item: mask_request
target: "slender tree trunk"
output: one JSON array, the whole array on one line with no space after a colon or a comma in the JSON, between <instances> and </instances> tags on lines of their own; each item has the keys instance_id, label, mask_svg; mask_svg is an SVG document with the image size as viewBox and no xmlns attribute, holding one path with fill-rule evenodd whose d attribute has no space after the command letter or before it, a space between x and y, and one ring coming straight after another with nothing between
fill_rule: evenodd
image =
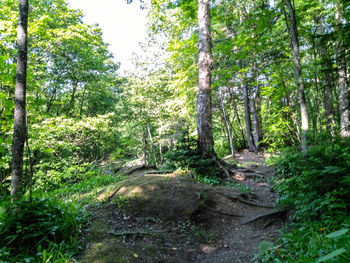
<instances>
[{"instance_id":1,"label":"slender tree trunk","mask_svg":"<svg viewBox=\"0 0 350 263\"><path fill-rule=\"evenodd\" d=\"M261 114L261 99L260 92L259 81L258 77L259 75L257 63L258 62L254 61L253 66L254 73L255 77L256 89L253 96L255 110L256 120L256 127L254 127L254 138L255 144L259 151L259 144L262 139L263 141L263 134L261 124L261 119L262 121ZM257 130L257 138L255 138L255 130ZM252 115L253 119L253 126L254 124L254 115Z\"/></svg>"},{"instance_id":2,"label":"slender tree trunk","mask_svg":"<svg viewBox=\"0 0 350 263\"><path fill-rule=\"evenodd\" d=\"M336 20L338 28L338 38L336 42L336 58L338 79L339 99L340 123L340 135L343 137L350 137L349 120L349 90L347 74L346 51L343 40L343 35L341 32L343 15L342 6L343 5L339 4L336 11Z\"/></svg>"},{"instance_id":3,"label":"slender tree trunk","mask_svg":"<svg viewBox=\"0 0 350 263\"><path fill-rule=\"evenodd\" d=\"M246 132L247 136L248 146L250 152L254 152L257 151L257 150L254 144L253 139L251 128L251 121L250 117L249 100L248 88L246 83L243 83L243 94L245 113Z\"/></svg>"},{"instance_id":4,"label":"slender tree trunk","mask_svg":"<svg viewBox=\"0 0 350 263\"><path fill-rule=\"evenodd\" d=\"M302 126L301 137L302 151L306 152L308 148L308 139L307 135L308 131L308 115L305 96L304 85L302 77L302 72L300 60L298 30L296 21L295 10L290 0L284 0L288 10L288 14L284 8L284 5L282 5L286 21L286 25L289 32L291 46L295 71L295 75L299 94L299 98L301 117Z\"/></svg>"},{"instance_id":5,"label":"slender tree trunk","mask_svg":"<svg viewBox=\"0 0 350 263\"><path fill-rule=\"evenodd\" d=\"M77 82L73 83L73 88L70 101L68 111L69 113L72 109L74 112L74 109L75 95L77 88L77 83L75 83Z\"/></svg>"},{"instance_id":6,"label":"slender tree trunk","mask_svg":"<svg viewBox=\"0 0 350 263\"><path fill-rule=\"evenodd\" d=\"M335 125L334 113L333 100L332 90L333 84L332 66L332 62L328 55L327 44L324 37L319 38L319 42L318 50L321 58L321 72L322 76L321 80L323 95L323 99L325 112L326 130L331 136L335 135L334 131ZM322 15L321 18L314 22L318 25L318 34L322 35L326 35L326 29L324 23L325 23Z\"/></svg>"},{"instance_id":7,"label":"slender tree trunk","mask_svg":"<svg viewBox=\"0 0 350 263\"><path fill-rule=\"evenodd\" d=\"M56 93L56 88L54 88L52 92L52 94L50 98L48 100L46 106L46 113L48 114L50 112L53 100L55 99Z\"/></svg>"},{"instance_id":8,"label":"slender tree trunk","mask_svg":"<svg viewBox=\"0 0 350 263\"><path fill-rule=\"evenodd\" d=\"M314 79L316 94L314 99L315 101L315 112L317 112L317 116L316 113L313 120L314 134L316 137L318 133L317 126L317 118L319 122L319 130L320 134L322 134L321 117L321 115L319 109L320 102L319 97L319 80L317 71L315 69L314 74ZM317 53L316 48L315 39L313 36L312 40L313 50L313 60L315 60L316 62L317 57ZM315 121L315 124L314 122Z\"/></svg>"},{"instance_id":9,"label":"slender tree trunk","mask_svg":"<svg viewBox=\"0 0 350 263\"><path fill-rule=\"evenodd\" d=\"M148 134L150 141L150 146L154 161L154 162L156 165L157 167L158 165L156 156L156 152L155 152L153 139L149 126L148 122L147 125L146 124Z\"/></svg>"},{"instance_id":10,"label":"slender tree trunk","mask_svg":"<svg viewBox=\"0 0 350 263\"><path fill-rule=\"evenodd\" d=\"M86 89L87 91L86 85L83 90L82 99L81 98L80 109L80 117L82 117L83 111L83 106L85 101Z\"/></svg>"},{"instance_id":11,"label":"slender tree trunk","mask_svg":"<svg viewBox=\"0 0 350 263\"><path fill-rule=\"evenodd\" d=\"M254 142L256 149L256 151L259 151L260 138L259 133L260 127L260 123L257 112L256 107L256 101L258 90L258 86L254 92L253 98L249 100L251 116L252 116L253 130L253 136Z\"/></svg>"},{"instance_id":12,"label":"slender tree trunk","mask_svg":"<svg viewBox=\"0 0 350 263\"><path fill-rule=\"evenodd\" d=\"M148 147L147 131L147 130L145 127L143 133L144 150L144 165L148 165L149 163Z\"/></svg>"},{"instance_id":13,"label":"slender tree trunk","mask_svg":"<svg viewBox=\"0 0 350 263\"><path fill-rule=\"evenodd\" d=\"M198 24L199 28L198 43L198 89L199 89L197 105L197 120L198 142L199 150L203 156L211 157L215 155L212 128L211 96L211 73L212 63L211 42L210 19L210 0L198 0Z\"/></svg>"},{"instance_id":14,"label":"slender tree trunk","mask_svg":"<svg viewBox=\"0 0 350 263\"><path fill-rule=\"evenodd\" d=\"M233 141L232 135L228 120L226 116L226 112L225 111L223 99L222 92L223 91L219 90L219 95L221 106L222 111L224 120L226 125L226 129L228 134L228 136L230 147L230 151L233 159L235 156L235 151Z\"/></svg>"},{"instance_id":15,"label":"slender tree trunk","mask_svg":"<svg viewBox=\"0 0 350 263\"><path fill-rule=\"evenodd\" d=\"M238 111L237 106L234 99L233 93L230 88L230 91L229 89L231 100L235 115L237 119L238 124L240 131L242 139L243 145L244 147L246 144L246 139L244 133L244 131Z\"/></svg>"},{"instance_id":16,"label":"slender tree trunk","mask_svg":"<svg viewBox=\"0 0 350 263\"><path fill-rule=\"evenodd\" d=\"M17 30L18 38L17 42L18 46L17 63L15 93L14 126L12 148L12 166L11 189L11 195L14 197L22 195L23 167L23 155L26 136L26 85L27 63L27 40L28 18L29 5L28 0L19 0L19 18Z\"/></svg>"}]
</instances>

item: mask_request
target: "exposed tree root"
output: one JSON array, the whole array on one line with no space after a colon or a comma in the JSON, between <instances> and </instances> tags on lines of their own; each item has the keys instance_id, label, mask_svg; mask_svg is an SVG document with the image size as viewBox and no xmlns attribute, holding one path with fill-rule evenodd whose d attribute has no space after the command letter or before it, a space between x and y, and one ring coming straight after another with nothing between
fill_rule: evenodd
<instances>
[{"instance_id":1,"label":"exposed tree root","mask_svg":"<svg viewBox=\"0 0 350 263\"><path fill-rule=\"evenodd\" d=\"M242 181L249 177L258 177L262 179L263 175L253 170L245 168L230 164L221 159L217 157L216 158L216 163L226 176L227 179L230 180Z\"/></svg>"},{"instance_id":2,"label":"exposed tree root","mask_svg":"<svg viewBox=\"0 0 350 263\"><path fill-rule=\"evenodd\" d=\"M106 233L113 235L114 236L124 236L141 235L156 235L160 233L162 233L162 231L149 231L139 230L136 230L132 231L122 231L118 232L110 231Z\"/></svg>"},{"instance_id":3,"label":"exposed tree root","mask_svg":"<svg viewBox=\"0 0 350 263\"><path fill-rule=\"evenodd\" d=\"M275 207L271 206L259 204L251 200L244 199L244 196L243 199L241 194L237 195L230 194L218 191L212 191L218 194L222 195L229 199L243 203L251 206L265 208L273 208Z\"/></svg>"},{"instance_id":4,"label":"exposed tree root","mask_svg":"<svg viewBox=\"0 0 350 263\"><path fill-rule=\"evenodd\" d=\"M162 171L150 171L143 173L146 174L169 174L175 172L171 170L164 170Z\"/></svg>"},{"instance_id":5,"label":"exposed tree root","mask_svg":"<svg viewBox=\"0 0 350 263\"><path fill-rule=\"evenodd\" d=\"M210 212L219 214L233 217L244 217L244 215L236 214L228 213L216 210L213 210L208 207L206 207L206 210Z\"/></svg>"},{"instance_id":6,"label":"exposed tree root","mask_svg":"<svg viewBox=\"0 0 350 263\"><path fill-rule=\"evenodd\" d=\"M278 211L274 211L261 214L253 217L245 221L244 224L252 223L253 222L259 219L260 219L272 216L281 216L285 214L288 210L276 210Z\"/></svg>"},{"instance_id":7,"label":"exposed tree root","mask_svg":"<svg viewBox=\"0 0 350 263\"><path fill-rule=\"evenodd\" d=\"M149 169L153 169L157 170L157 167L155 166L145 165L141 165L139 166L135 166L131 168L122 174L123 175L128 175L133 173L137 171Z\"/></svg>"}]
</instances>

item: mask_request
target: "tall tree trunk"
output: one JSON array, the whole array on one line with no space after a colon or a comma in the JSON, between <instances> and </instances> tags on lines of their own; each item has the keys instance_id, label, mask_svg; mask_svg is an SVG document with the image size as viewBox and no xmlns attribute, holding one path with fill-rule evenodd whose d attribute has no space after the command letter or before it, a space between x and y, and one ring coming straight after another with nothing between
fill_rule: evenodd
<instances>
[{"instance_id":1,"label":"tall tree trunk","mask_svg":"<svg viewBox=\"0 0 350 263\"><path fill-rule=\"evenodd\" d=\"M232 90L230 89L229 89L231 100L235 115L236 116L240 131L242 139L243 145L244 147L246 144L246 139L245 137L243 128L240 117L239 116L238 110L235 101Z\"/></svg>"},{"instance_id":2,"label":"tall tree trunk","mask_svg":"<svg viewBox=\"0 0 350 263\"><path fill-rule=\"evenodd\" d=\"M258 90L258 86L257 88L254 92L253 98L249 100L250 112L251 112L253 128L253 136L254 142L256 149L256 151L259 151L260 136L259 135L260 123L257 112L256 108L256 104L255 101L257 96Z\"/></svg>"},{"instance_id":3,"label":"tall tree trunk","mask_svg":"<svg viewBox=\"0 0 350 263\"><path fill-rule=\"evenodd\" d=\"M331 136L335 135L334 131L335 125L334 112L332 90L333 84L332 65L332 61L329 57L327 47L327 43L325 37L321 37L319 40L319 45L318 49L321 59L321 76L322 76L321 80L323 95L323 99L325 112L326 130ZM325 22L322 16L314 22L317 24L318 34L322 35L326 34Z\"/></svg>"},{"instance_id":4,"label":"tall tree trunk","mask_svg":"<svg viewBox=\"0 0 350 263\"><path fill-rule=\"evenodd\" d=\"M212 128L211 96L211 73L212 63L211 42L210 19L210 0L198 0L198 24L199 28L198 43L198 89L199 89L197 105L197 121L198 143L199 150L203 156L211 157L215 155Z\"/></svg>"},{"instance_id":5,"label":"tall tree trunk","mask_svg":"<svg viewBox=\"0 0 350 263\"><path fill-rule=\"evenodd\" d=\"M288 14L286 11L283 4L282 6L286 21L286 25L289 33L290 38L290 42L293 56L293 60L295 71L295 75L299 94L299 98L301 117L302 126L301 137L302 151L306 152L308 148L308 139L307 135L308 131L308 115L305 96L303 79L302 78L302 72L300 60L299 44L298 31L295 13L295 10L290 0L285 0L285 4L288 10Z\"/></svg>"},{"instance_id":6,"label":"tall tree trunk","mask_svg":"<svg viewBox=\"0 0 350 263\"><path fill-rule=\"evenodd\" d=\"M226 128L228 135L229 142L230 146L230 151L233 159L235 156L235 151L233 141L232 135L230 127L228 120L226 116L226 112L225 111L223 99L222 92L223 91L219 90L219 95L221 106L222 111L224 120L225 122Z\"/></svg>"},{"instance_id":7,"label":"tall tree trunk","mask_svg":"<svg viewBox=\"0 0 350 263\"><path fill-rule=\"evenodd\" d=\"M247 136L248 146L250 152L254 152L257 151L257 150L254 144L253 139L251 128L251 121L250 117L249 100L248 88L246 83L243 83L243 94L245 113L246 132Z\"/></svg>"},{"instance_id":8,"label":"tall tree trunk","mask_svg":"<svg viewBox=\"0 0 350 263\"><path fill-rule=\"evenodd\" d=\"M346 51L343 40L343 34L341 34L342 30L342 21L343 17L342 4L338 4L336 12L336 20L339 34L336 43L336 58L338 79L339 99L340 123L340 133L342 137L350 137L349 120L349 100L348 98L349 94L349 90L347 74Z\"/></svg>"},{"instance_id":9,"label":"tall tree trunk","mask_svg":"<svg viewBox=\"0 0 350 263\"><path fill-rule=\"evenodd\" d=\"M317 71L315 69L314 74L314 79L316 94L314 99L315 101L315 112L317 112L317 115L314 116L312 121L313 121L314 133L315 137L316 137L318 133L317 127L317 118L319 122L319 130L320 134L322 134L321 115L319 109L320 105L319 96L318 97L319 91L319 80ZM317 58L317 54L315 41L315 37L312 38L313 54L313 59L315 62ZM314 118L315 118L316 118L315 121Z\"/></svg>"},{"instance_id":10,"label":"tall tree trunk","mask_svg":"<svg viewBox=\"0 0 350 263\"><path fill-rule=\"evenodd\" d=\"M148 165L149 163L148 147L147 131L146 127L144 127L143 135L144 149L144 165Z\"/></svg>"},{"instance_id":11,"label":"tall tree trunk","mask_svg":"<svg viewBox=\"0 0 350 263\"><path fill-rule=\"evenodd\" d=\"M23 168L23 155L26 136L26 86L27 64L27 40L28 18L29 5L28 0L19 0L19 17L17 31L18 36L17 37L18 50L17 59L16 82L15 87L15 99L14 122L14 126L12 148L12 166L11 189L11 195L15 198L22 194Z\"/></svg>"}]
</instances>

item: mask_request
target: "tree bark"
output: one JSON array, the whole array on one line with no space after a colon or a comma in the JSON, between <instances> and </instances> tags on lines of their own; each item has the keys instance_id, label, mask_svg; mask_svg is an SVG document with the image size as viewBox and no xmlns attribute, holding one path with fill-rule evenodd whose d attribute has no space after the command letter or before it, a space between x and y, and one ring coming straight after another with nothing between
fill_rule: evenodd
<instances>
[{"instance_id":1,"label":"tree bark","mask_svg":"<svg viewBox=\"0 0 350 263\"><path fill-rule=\"evenodd\" d=\"M286 11L283 4L282 6L286 21L286 25L289 33L290 38L290 42L293 56L293 60L295 71L295 75L299 94L299 98L302 127L301 136L302 151L305 152L308 150L308 139L307 135L308 131L308 115L305 96L304 85L302 77L302 72L300 60L299 42L298 31L295 13L295 10L290 0L285 0L284 3L288 10L288 14Z\"/></svg>"},{"instance_id":2,"label":"tree bark","mask_svg":"<svg viewBox=\"0 0 350 263\"><path fill-rule=\"evenodd\" d=\"M231 100L235 115L236 116L240 131L242 139L243 145L244 147L246 144L246 139L245 137L243 128L240 117L239 116L237 106L235 102L234 95L233 97L233 92L229 88Z\"/></svg>"},{"instance_id":3,"label":"tree bark","mask_svg":"<svg viewBox=\"0 0 350 263\"><path fill-rule=\"evenodd\" d=\"M346 50L343 42L342 25L343 13L341 4L338 4L336 12L336 21L338 28L338 38L336 42L336 58L338 79L339 99L340 123L340 135L343 137L350 137L349 120L349 89L347 75Z\"/></svg>"},{"instance_id":4,"label":"tree bark","mask_svg":"<svg viewBox=\"0 0 350 263\"><path fill-rule=\"evenodd\" d=\"M15 94L14 126L12 148L12 166L11 189L11 195L14 199L23 194L22 192L23 170L23 155L26 136L26 86L27 64L27 40L28 18L29 5L28 0L19 0L19 17L17 31L17 43L18 47L16 75Z\"/></svg>"},{"instance_id":5,"label":"tree bark","mask_svg":"<svg viewBox=\"0 0 350 263\"><path fill-rule=\"evenodd\" d=\"M253 136L254 142L256 149L256 151L259 151L260 135L259 137L260 124L256 108L256 103L255 103L257 96L258 90L258 86L254 93L253 98L249 100L250 112L251 112L253 128Z\"/></svg>"},{"instance_id":6,"label":"tree bark","mask_svg":"<svg viewBox=\"0 0 350 263\"><path fill-rule=\"evenodd\" d=\"M223 91L219 90L219 95L221 106L222 111L224 120L225 122L226 128L228 135L229 142L230 146L230 151L233 159L235 156L235 151L233 141L232 135L230 127L228 120L226 116L226 112L225 111L223 99L222 92Z\"/></svg>"},{"instance_id":7,"label":"tree bark","mask_svg":"<svg viewBox=\"0 0 350 263\"><path fill-rule=\"evenodd\" d=\"M243 83L243 95L245 111L245 115L246 131L247 136L248 146L250 152L256 152L257 150L254 144L253 139L251 128L251 121L250 117L249 100L248 88L246 83Z\"/></svg>"},{"instance_id":8,"label":"tree bark","mask_svg":"<svg viewBox=\"0 0 350 263\"><path fill-rule=\"evenodd\" d=\"M335 124L334 114L333 99L332 90L333 84L332 65L332 61L329 57L327 48L327 44L324 37L319 37L319 44L318 49L321 59L321 80L323 95L323 100L325 112L325 116L326 128L327 132L332 136L336 135L334 132ZM326 35L326 29L324 23L324 19L321 15L321 18L314 22L317 24L318 31L317 33L321 35Z\"/></svg>"},{"instance_id":9,"label":"tree bark","mask_svg":"<svg viewBox=\"0 0 350 263\"><path fill-rule=\"evenodd\" d=\"M199 90L197 104L197 121L198 143L199 152L204 156L211 157L215 155L212 128L211 96L211 73L212 63L211 42L210 19L210 0L198 0L198 24L199 28L198 43L198 88Z\"/></svg>"}]
</instances>

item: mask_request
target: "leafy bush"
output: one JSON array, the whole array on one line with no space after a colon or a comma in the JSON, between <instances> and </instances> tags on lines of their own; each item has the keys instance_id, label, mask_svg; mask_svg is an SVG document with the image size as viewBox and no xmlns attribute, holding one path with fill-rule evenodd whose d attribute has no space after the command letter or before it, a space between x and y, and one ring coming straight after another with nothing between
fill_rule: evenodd
<instances>
[{"instance_id":1,"label":"leafy bush","mask_svg":"<svg viewBox=\"0 0 350 263\"><path fill-rule=\"evenodd\" d=\"M77 250L78 245L74 242L74 238L79 234L83 219L78 209L73 205L60 203L52 199L35 199L31 202L26 200L16 201L14 204L9 201L2 203L0 214L0 247L3 247L0 251L0 262L18 262L26 258L29 263L31 259L42 257L44 252L60 245L65 250Z\"/></svg>"},{"instance_id":2,"label":"leafy bush","mask_svg":"<svg viewBox=\"0 0 350 263\"><path fill-rule=\"evenodd\" d=\"M39 124L32 125L30 132L30 143L34 157L35 173L35 187L40 189L51 190L62 186L62 184L69 184L74 183L82 179L82 176L94 168L93 163L105 159L114 152L119 139L117 130L111 125L111 114L101 116L84 118L79 120L61 117L47 119Z\"/></svg>"},{"instance_id":3,"label":"leafy bush","mask_svg":"<svg viewBox=\"0 0 350 263\"><path fill-rule=\"evenodd\" d=\"M301 153L290 148L274 160L276 171L275 187L279 200L279 205L293 209L295 221L291 226L282 232L282 237L277 241L277 245L270 246L268 251L264 251L265 255L259 261L264 262L333 262L350 262L350 237L349 233L350 225L349 208L350 202L350 141L344 141L324 143L320 145L310 147L308 153Z\"/></svg>"},{"instance_id":4,"label":"leafy bush","mask_svg":"<svg viewBox=\"0 0 350 263\"><path fill-rule=\"evenodd\" d=\"M304 154L296 151L289 150L277 159L276 166L277 183L275 187L279 197L279 205L287 207L291 207L296 211L295 215L298 220L307 216L311 219L326 219L330 217L334 219L336 217L343 218L346 214L348 210L350 202L350 191L348 190L350 185L350 142L342 142L340 143L327 143L316 146L311 146L308 152Z\"/></svg>"}]
</instances>

